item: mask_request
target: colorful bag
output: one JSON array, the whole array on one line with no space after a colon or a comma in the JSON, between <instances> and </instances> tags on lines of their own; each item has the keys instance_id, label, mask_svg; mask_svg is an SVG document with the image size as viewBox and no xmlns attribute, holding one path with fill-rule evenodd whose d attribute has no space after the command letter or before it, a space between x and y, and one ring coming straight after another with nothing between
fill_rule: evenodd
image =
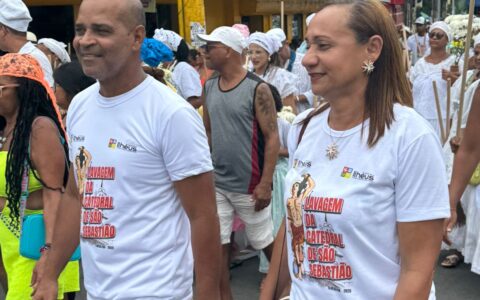
<instances>
[{"instance_id":1,"label":"colorful bag","mask_svg":"<svg viewBox=\"0 0 480 300\"><path fill-rule=\"evenodd\" d=\"M19 248L20 255L30 259L39 260L41 256L40 250L45 244L45 227L43 214L29 215L24 217L24 212L26 208L26 204L29 193L28 190L28 183L29 179L28 175L29 169L26 162L22 179L22 190L20 200L20 225L21 231L20 235ZM78 246L69 261L75 261L80 259L80 249Z\"/></svg>"}]
</instances>

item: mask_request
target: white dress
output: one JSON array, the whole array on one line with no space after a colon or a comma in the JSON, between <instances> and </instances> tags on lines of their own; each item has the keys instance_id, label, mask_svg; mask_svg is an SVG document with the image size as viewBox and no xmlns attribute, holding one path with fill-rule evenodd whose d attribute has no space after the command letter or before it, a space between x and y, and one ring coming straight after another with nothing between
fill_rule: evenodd
<instances>
[{"instance_id":1,"label":"white dress","mask_svg":"<svg viewBox=\"0 0 480 300\"><path fill-rule=\"evenodd\" d=\"M414 109L428 121L436 131L438 137L441 138L441 133L439 124L433 86L433 81L436 81L437 90L440 103L443 125L446 121L446 108L447 86L447 82L442 79L442 69L449 70L451 65L454 63L454 56L451 56L437 64L428 63L425 58L421 58L415 65L410 74L410 80L413 84L412 93L413 93Z\"/></svg>"},{"instance_id":2,"label":"white dress","mask_svg":"<svg viewBox=\"0 0 480 300\"><path fill-rule=\"evenodd\" d=\"M480 197L480 186L467 185L461 199L461 204L466 216L466 222L465 226L455 228L449 236L453 243L452 248L459 250L464 256L465 263L472 263L471 270L480 275L480 231L477 229L480 228L480 207L479 203ZM474 95L480 83L480 80L477 80L468 87L465 93L464 100L463 113L461 127L465 128L466 126ZM453 105L456 109L453 117L451 130L448 139L449 140L456 136L457 132L457 126L460 91L460 83L462 78L461 77L456 81L452 91L452 95ZM445 162L448 181L451 182L454 155L451 151L449 143L447 142L443 148ZM468 71L467 76L467 83L472 80L471 76L475 75L473 71Z\"/></svg>"},{"instance_id":3,"label":"white dress","mask_svg":"<svg viewBox=\"0 0 480 300\"><path fill-rule=\"evenodd\" d=\"M296 86L297 76L294 74L284 69L276 67L268 67L266 73L262 75L257 74L260 78L276 87L279 92L282 99L287 97L292 94L295 95L299 92Z\"/></svg>"}]
</instances>

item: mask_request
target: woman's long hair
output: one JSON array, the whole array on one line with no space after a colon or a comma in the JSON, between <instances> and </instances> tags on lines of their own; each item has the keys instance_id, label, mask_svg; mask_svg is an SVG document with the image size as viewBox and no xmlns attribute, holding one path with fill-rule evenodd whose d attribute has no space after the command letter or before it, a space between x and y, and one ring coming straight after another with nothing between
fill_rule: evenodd
<instances>
[{"instance_id":1,"label":"woman's long hair","mask_svg":"<svg viewBox=\"0 0 480 300\"><path fill-rule=\"evenodd\" d=\"M395 26L392 18L381 2L376 0L328 0L322 7L322 9L331 5L350 5L350 17L348 21L348 26L354 33L359 44L366 44L372 36L379 35L383 40L383 47L380 55L378 59L375 63L375 69L369 76L367 87L365 93L365 116L370 118L368 141L369 147L373 147L378 141L383 136L394 120L393 105L397 103L408 106L413 106L413 101L410 86L407 80L406 73L403 63L402 56L402 51L399 43ZM316 110L303 121L308 122L312 117L319 114L327 109L330 105L326 105Z\"/></svg>"},{"instance_id":2,"label":"woman's long hair","mask_svg":"<svg viewBox=\"0 0 480 300\"><path fill-rule=\"evenodd\" d=\"M19 109L15 127L13 133L11 144L8 151L6 166L6 193L11 216L13 225L18 225L22 181L23 175L25 168L25 160L28 164L30 169L33 170L32 164L29 151L31 138L32 124L36 117L43 116L50 118L55 124L61 137L65 140L63 147L66 158L68 154L68 146L66 142L66 137L56 113L52 100L49 97L45 88L39 83L33 80L25 78L16 78L19 85L17 89L17 98ZM68 178L68 164L63 171L64 173L63 185L65 186ZM33 171L35 177L41 182L43 186L47 186L37 176Z\"/></svg>"}]
</instances>

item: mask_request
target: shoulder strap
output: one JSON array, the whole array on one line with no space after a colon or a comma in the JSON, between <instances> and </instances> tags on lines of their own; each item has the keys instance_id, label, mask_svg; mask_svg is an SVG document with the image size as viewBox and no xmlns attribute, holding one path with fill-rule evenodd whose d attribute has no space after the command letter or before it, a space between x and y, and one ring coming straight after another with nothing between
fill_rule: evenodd
<instances>
[{"instance_id":1,"label":"shoulder strap","mask_svg":"<svg viewBox=\"0 0 480 300\"><path fill-rule=\"evenodd\" d=\"M305 132L307 126L311 119L310 114L303 123L301 128L297 143L297 148L301 141Z\"/></svg>"},{"instance_id":2,"label":"shoulder strap","mask_svg":"<svg viewBox=\"0 0 480 300\"><path fill-rule=\"evenodd\" d=\"M29 183L29 175L28 177L29 171L29 166L27 161L25 159L24 167L24 171L23 171L21 188L20 207L19 212L20 218L19 223L20 221L20 227L18 228L22 228L24 214L26 207L27 200L29 195L28 187Z\"/></svg>"},{"instance_id":3,"label":"shoulder strap","mask_svg":"<svg viewBox=\"0 0 480 300\"><path fill-rule=\"evenodd\" d=\"M299 136L297 142L297 149L300 142L301 142L306 129L310 121L315 115L315 113L319 110L323 109L326 105L329 105L326 102L315 109L312 110L303 121Z\"/></svg>"},{"instance_id":4,"label":"shoulder strap","mask_svg":"<svg viewBox=\"0 0 480 300\"><path fill-rule=\"evenodd\" d=\"M294 61L295 63L296 57L296 52L292 50L291 49L291 53L288 67L287 68L288 71L291 72L292 72Z\"/></svg>"}]
</instances>

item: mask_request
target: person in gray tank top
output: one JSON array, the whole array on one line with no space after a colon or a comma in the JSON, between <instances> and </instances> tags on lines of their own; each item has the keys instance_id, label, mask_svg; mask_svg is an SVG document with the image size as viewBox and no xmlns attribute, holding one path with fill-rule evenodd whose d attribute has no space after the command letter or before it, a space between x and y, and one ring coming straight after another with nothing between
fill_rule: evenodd
<instances>
[{"instance_id":1,"label":"person in gray tank top","mask_svg":"<svg viewBox=\"0 0 480 300\"><path fill-rule=\"evenodd\" d=\"M276 117L275 103L269 86L258 77L243 68L242 54L246 46L244 38L236 29L224 26L216 29L209 35L199 35L200 39L206 41L206 61L207 67L219 72L206 82L204 90L204 121L212 153L215 177L217 208L220 221L222 249L222 264L221 293L222 299L232 299L229 281L229 264L230 242L234 213L238 215L246 225L246 233L250 243L256 249L262 249L269 260L273 247L273 226L270 206L273 175L279 149L279 138Z\"/></svg>"}]
</instances>

